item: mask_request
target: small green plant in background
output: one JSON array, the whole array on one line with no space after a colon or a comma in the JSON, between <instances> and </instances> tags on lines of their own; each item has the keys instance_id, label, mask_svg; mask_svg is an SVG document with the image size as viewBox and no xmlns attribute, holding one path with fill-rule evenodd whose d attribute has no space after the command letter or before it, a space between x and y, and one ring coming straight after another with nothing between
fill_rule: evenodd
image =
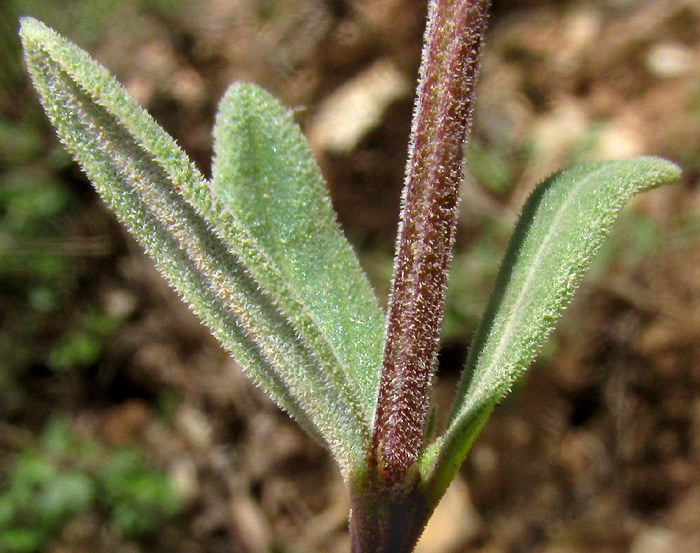
<instances>
[{"instance_id":1,"label":"small green plant in background","mask_svg":"<svg viewBox=\"0 0 700 553\"><path fill-rule=\"evenodd\" d=\"M134 449L122 449L111 453L96 477L100 489L103 493L101 499L109 512L110 520L115 528L124 536L128 538L137 539L155 534L163 521L177 513L180 506L176 491L166 475L153 469L149 464L141 451Z\"/></svg>"},{"instance_id":2,"label":"small green plant in background","mask_svg":"<svg viewBox=\"0 0 700 553\"><path fill-rule=\"evenodd\" d=\"M678 179L678 167L655 157L588 163L555 174L537 187L525 205L496 279L495 287L474 339L445 428L431 433L429 410L455 225L463 149L472 116L472 99L489 2L482 0L431 0L406 177L391 296L386 316L381 310L353 252L340 231L316 163L289 111L262 89L250 84L234 83L221 101L215 124L212 180L206 180L177 145L106 71L81 50L35 19L22 19L21 32L27 65L44 107L63 142L88 175L99 192L152 257L165 276L254 379L311 434L325 443L337 462L350 492L352 549L356 553L405 553L412 550L423 528L493 409L532 361L564 308L623 205L635 194Z\"/></svg>"},{"instance_id":3,"label":"small green plant in background","mask_svg":"<svg viewBox=\"0 0 700 553\"><path fill-rule=\"evenodd\" d=\"M94 483L86 473L73 468L60 468L52 461L37 453L26 451L18 455L0 497L0 548L9 553L27 553L40 550L58 533L64 522L90 508L94 500L95 491Z\"/></svg>"},{"instance_id":4,"label":"small green plant in background","mask_svg":"<svg viewBox=\"0 0 700 553\"><path fill-rule=\"evenodd\" d=\"M47 366L54 371L58 372L81 367L89 366L97 362L102 350L102 345L110 336L114 334L123 321L123 316L119 314L112 314L99 311L88 311L81 316L73 329L69 330L57 339L50 350L47 360Z\"/></svg>"},{"instance_id":5,"label":"small green plant in background","mask_svg":"<svg viewBox=\"0 0 700 553\"><path fill-rule=\"evenodd\" d=\"M154 534L163 522L178 512L180 506L178 497L167 475L154 468L138 449L112 449L93 439L77 436L66 423L60 420L52 420L45 426L37 447L26 447L18 453L9 472L0 489L0 551L8 553L32 553L41 550L58 537L63 526L72 519L95 509L105 512L112 528L126 538L137 540Z\"/></svg>"}]
</instances>

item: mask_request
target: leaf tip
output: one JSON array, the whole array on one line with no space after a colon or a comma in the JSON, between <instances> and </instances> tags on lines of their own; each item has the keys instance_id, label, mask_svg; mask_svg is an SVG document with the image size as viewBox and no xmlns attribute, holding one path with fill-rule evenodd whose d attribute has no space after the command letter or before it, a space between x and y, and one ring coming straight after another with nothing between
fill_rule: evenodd
<instances>
[{"instance_id":1,"label":"leaf tip","mask_svg":"<svg viewBox=\"0 0 700 553\"><path fill-rule=\"evenodd\" d=\"M19 18L20 25L19 30L19 34L25 47L28 42L38 42L48 29L48 27L40 21L30 16L24 16Z\"/></svg>"},{"instance_id":2,"label":"leaf tip","mask_svg":"<svg viewBox=\"0 0 700 553\"><path fill-rule=\"evenodd\" d=\"M26 61L29 67L33 66L33 56L42 52L49 53L52 48L61 37L52 29L41 21L30 16L24 16L19 18L19 35L23 48Z\"/></svg>"},{"instance_id":3,"label":"leaf tip","mask_svg":"<svg viewBox=\"0 0 700 553\"><path fill-rule=\"evenodd\" d=\"M640 174L644 174L648 177L644 180L649 184L643 189L647 190L677 181L681 177L682 173L681 167L674 163L665 159L654 156L643 156L631 160Z\"/></svg>"},{"instance_id":4,"label":"leaf tip","mask_svg":"<svg viewBox=\"0 0 700 553\"><path fill-rule=\"evenodd\" d=\"M252 96L258 87L250 83L243 81L233 81L229 86L224 94L224 98L229 98L234 99L240 97Z\"/></svg>"},{"instance_id":5,"label":"leaf tip","mask_svg":"<svg viewBox=\"0 0 700 553\"><path fill-rule=\"evenodd\" d=\"M229 86L220 101L217 113L217 124L215 127L215 139L217 132L221 132L221 128L226 123L230 123L230 118L243 119L250 117L260 119L269 116L269 111L268 106L277 102L275 98L269 93L260 87L252 83L241 81L233 81Z\"/></svg>"}]
</instances>

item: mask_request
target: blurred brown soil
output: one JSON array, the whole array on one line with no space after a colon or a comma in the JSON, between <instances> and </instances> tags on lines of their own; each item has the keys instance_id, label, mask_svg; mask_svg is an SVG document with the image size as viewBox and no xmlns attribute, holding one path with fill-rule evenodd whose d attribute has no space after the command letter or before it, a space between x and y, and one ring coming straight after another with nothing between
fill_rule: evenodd
<instances>
[{"instance_id":1,"label":"blurred brown soil","mask_svg":"<svg viewBox=\"0 0 700 553\"><path fill-rule=\"evenodd\" d=\"M601 278L587 279L544 356L489 421L419 548L422 553L476 551L492 553L663 553L700 551L700 239L682 233L682 220L700 212L698 180L700 164L700 3L688 0L509 1L495 2L479 89L474 141L507 146L513 183L505 190L489 190L471 174L467 175L458 248L465 249L484 233L483 214L509 223L536 182L576 157L577 149L594 128L596 138L583 157L604 158L654 153L681 162L686 169L682 182L640 198L631 208L652 218L664 231L662 246L637 262L612 262ZM39 373L25 385L33 404L10 423L34 432L51 413L68 413L74 426L114 444L138 443L172 475L185 502L184 512L165 526L153 543L134 548L90 519L78 523L80 531L66 532L52 551L199 552L348 551L346 492L328 455L254 387L163 282L147 260L94 200L82 227L107 229L111 252L86 269L84 296L99 307L128 306L127 321L105 346L98 364L76 376ZM210 131L218 99L232 80L252 80L271 90L295 110L317 153L344 228L368 264L391 259L426 4L425 0L207 0L190 3L167 19L146 14L135 21L133 36L107 31L94 51L208 174L211 151ZM435 397L445 410L467 348L467 330L445 352ZM164 390L173 391L179 400L171 417L154 416ZM386 294L385 270L367 266L381 294ZM364 126L357 124L358 112L368 117ZM327 125L328 112L338 117Z\"/></svg>"}]
</instances>

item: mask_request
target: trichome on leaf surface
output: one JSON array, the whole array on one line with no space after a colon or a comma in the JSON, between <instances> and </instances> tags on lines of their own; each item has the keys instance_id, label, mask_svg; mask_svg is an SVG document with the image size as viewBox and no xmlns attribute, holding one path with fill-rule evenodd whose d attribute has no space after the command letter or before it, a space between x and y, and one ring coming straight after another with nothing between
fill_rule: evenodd
<instances>
[{"instance_id":1,"label":"trichome on leaf surface","mask_svg":"<svg viewBox=\"0 0 700 553\"><path fill-rule=\"evenodd\" d=\"M681 171L670 162L651 157L587 163L553 175L538 186L526 202L503 261L488 307L474 339L445 428L434 439L426 429L454 231L464 143L469 132L475 83L489 4L486 0L430 0L407 168L391 296L386 318L352 250L340 230L321 175L307 143L287 108L254 84L233 83L221 101L215 123L212 179L207 181L177 145L101 66L83 51L35 19L23 18L20 31L27 65L43 105L58 134L108 204L155 261L161 272L260 386L306 430L326 444L340 468L353 500L350 526L354 553L409 553L491 411L535 357L623 205L635 194L677 179Z\"/></svg>"}]
</instances>

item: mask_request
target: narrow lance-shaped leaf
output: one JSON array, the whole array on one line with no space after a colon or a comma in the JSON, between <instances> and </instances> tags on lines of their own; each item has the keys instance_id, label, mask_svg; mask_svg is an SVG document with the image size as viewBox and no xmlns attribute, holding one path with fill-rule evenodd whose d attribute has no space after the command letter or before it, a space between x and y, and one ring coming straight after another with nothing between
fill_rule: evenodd
<instances>
[{"instance_id":1,"label":"narrow lance-shaped leaf","mask_svg":"<svg viewBox=\"0 0 700 553\"><path fill-rule=\"evenodd\" d=\"M231 211L249 230L259 245L279 269L300 300L308 309L332 350L334 361L346 369L349 381L356 382L365 419L370 420L374 413L378 375L383 345L384 319L375 297L353 251L341 232L319 169L303 135L286 108L262 88L247 83L236 83L229 88L220 104L214 132L214 156L212 186Z\"/></svg>"},{"instance_id":2,"label":"narrow lance-shaped leaf","mask_svg":"<svg viewBox=\"0 0 700 553\"><path fill-rule=\"evenodd\" d=\"M149 253L165 275L223 343L263 387L311 433L324 438L346 473L361 466L368 439L368 422L361 415L353 385L346 380L340 367L329 368L304 337L319 334L313 321L244 225L232 215L210 191L209 185L176 144L101 66L97 65L86 53L34 19L22 19L21 34L28 66L41 100L61 139L87 173L100 193Z\"/></svg>"},{"instance_id":3,"label":"narrow lance-shaped leaf","mask_svg":"<svg viewBox=\"0 0 700 553\"><path fill-rule=\"evenodd\" d=\"M586 163L554 175L538 186L526 203L508 248L485 315L474 338L445 432L422 458L422 471L431 500L435 503L443 493L494 406L508 391L533 359L561 313L568 304L582 276L622 207L633 195L675 180L680 176L680 168L659 158L644 157L629 160Z\"/></svg>"}]
</instances>

